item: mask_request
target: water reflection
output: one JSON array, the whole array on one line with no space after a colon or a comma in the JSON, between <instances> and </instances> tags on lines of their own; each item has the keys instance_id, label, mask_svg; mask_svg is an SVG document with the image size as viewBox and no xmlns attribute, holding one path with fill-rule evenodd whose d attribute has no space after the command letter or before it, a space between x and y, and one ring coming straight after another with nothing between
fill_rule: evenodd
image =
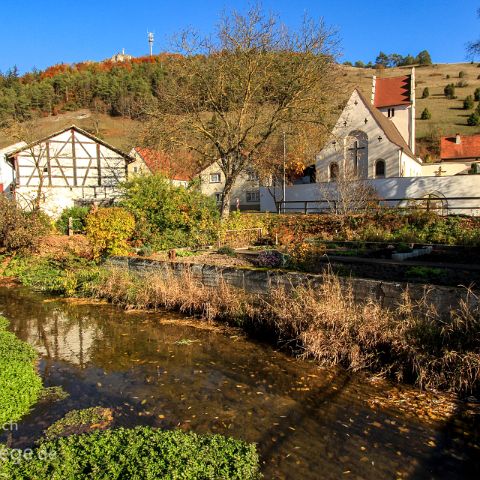
<instances>
[{"instance_id":1,"label":"water reflection","mask_svg":"<svg viewBox=\"0 0 480 480\"><path fill-rule=\"evenodd\" d=\"M25 289L0 289L0 309L11 321L11 329L23 339L29 341L42 355L41 370L46 386L61 385L71 394L68 399L54 404L40 405L20 424L18 432L13 432L13 446L29 446L48 425L72 409L99 405L114 408L116 425L147 424L167 428L191 429L197 432L215 432L259 443L266 478L295 479L334 479L346 476L369 479L392 478L466 478L459 469L466 464L465 446L461 435L449 452L441 447L455 433L436 430L398 412L370 408L365 400L375 395L374 387L340 372L321 370L311 363L295 360L266 346L206 329L195 328L185 323L184 317L167 314L128 314L108 305L77 305L48 300ZM177 320L164 324L165 319ZM436 448L432 450L432 437Z\"/></svg>"}]
</instances>

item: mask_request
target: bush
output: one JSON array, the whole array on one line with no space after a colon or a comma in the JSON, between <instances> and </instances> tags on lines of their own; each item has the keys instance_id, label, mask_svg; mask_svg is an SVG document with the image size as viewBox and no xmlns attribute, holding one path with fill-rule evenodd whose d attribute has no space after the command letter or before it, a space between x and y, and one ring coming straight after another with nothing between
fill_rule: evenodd
<instances>
[{"instance_id":1,"label":"bush","mask_svg":"<svg viewBox=\"0 0 480 480\"><path fill-rule=\"evenodd\" d=\"M215 240L219 222L219 213L214 199L206 196L193 188L175 187L161 175L137 176L123 185L124 200L122 205L135 216L137 224L135 238L140 241L151 244L156 250L161 250L178 247L194 247L209 244Z\"/></svg>"},{"instance_id":2,"label":"bush","mask_svg":"<svg viewBox=\"0 0 480 480\"><path fill-rule=\"evenodd\" d=\"M468 86L469 85L467 81L463 80L460 81L456 83L456 87L460 88L464 88Z\"/></svg>"},{"instance_id":3,"label":"bush","mask_svg":"<svg viewBox=\"0 0 480 480\"><path fill-rule=\"evenodd\" d=\"M454 99L455 97L455 87L453 83L449 84L444 88L444 95L449 99Z\"/></svg>"},{"instance_id":4,"label":"bush","mask_svg":"<svg viewBox=\"0 0 480 480\"><path fill-rule=\"evenodd\" d=\"M120 255L128 253L129 248L127 242L131 237L135 229L135 219L131 213L120 207L111 207L107 208L100 208L92 211L86 218L86 233L91 243L94 253L95 258L106 255Z\"/></svg>"},{"instance_id":5,"label":"bush","mask_svg":"<svg viewBox=\"0 0 480 480\"><path fill-rule=\"evenodd\" d=\"M468 110L472 109L474 106L474 104L473 97L470 95L466 97L463 103L463 109Z\"/></svg>"},{"instance_id":6,"label":"bush","mask_svg":"<svg viewBox=\"0 0 480 480\"><path fill-rule=\"evenodd\" d=\"M86 218L89 212L89 207L83 206L75 206L63 210L59 218L56 222L56 226L59 232L64 234L68 234L68 221L71 216L73 220L73 231L80 233L84 233L86 226Z\"/></svg>"},{"instance_id":7,"label":"bush","mask_svg":"<svg viewBox=\"0 0 480 480\"><path fill-rule=\"evenodd\" d=\"M425 107L421 114L421 120L427 120L431 119L431 114L428 109L428 108Z\"/></svg>"},{"instance_id":8,"label":"bush","mask_svg":"<svg viewBox=\"0 0 480 480\"><path fill-rule=\"evenodd\" d=\"M464 78L466 75L465 71L460 71L458 77L460 78Z\"/></svg>"},{"instance_id":9,"label":"bush","mask_svg":"<svg viewBox=\"0 0 480 480\"><path fill-rule=\"evenodd\" d=\"M42 442L29 458L10 455L5 446L0 446L0 454L7 459L0 464L0 476L13 480L29 478L59 480L68 479L143 479L147 480L162 479L234 479L251 480L260 478L258 454L254 445L217 435L198 435L194 433L178 431L163 431L147 427L137 427L133 429L121 428L66 437Z\"/></svg>"},{"instance_id":10,"label":"bush","mask_svg":"<svg viewBox=\"0 0 480 480\"><path fill-rule=\"evenodd\" d=\"M278 268L279 267L284 266L285 262L285 256L281 253L275 250L264 251L260 252L256 260L256 264L260 267Z\"/></svg>"},{"instance_id":11,"label":"bush","mask_svg":"<svg viewBox=\"0 0 480 480\"><path fill-rule=\"evenodd\" d=\"M20 209L15 201L9 199L3 195L0 195L0 249L7 253L34 251L37 249L42 236L49 232L50 225L50 220L43 212L25 212Z\"/></svg>"},{"instance_id":12,"label":"bush","mask_svg":"<svg viewBox=\"0 0 480 480\"><path fill-rule=\"evenodd\" d=\"M467 124L470 126L476 126L480 125L480 115L478 112L474 112L469 116L467 120Z\"/></svg>"},{"instance_id":13,"label":"bush","mask_svg":"<svg viewBox=\"0 0 480 480\"><path fill-rule=\"evenodd\" d=\"M474 94L474 100L476 101L480 101L480 87L479 87L475 89Z\"/></svg>"},{"instance_id":14,"label":"bush","mask_svg":"<svg viewBox=\"0 0 480 480\"><path fill-rule=\"evenodd\" d=\"M146 244L139 249L138 254L140 256L144 256L148 257L152 255L153 251L153 249L150 245Z\"/></svg>"},{"instance_id":15,"label":"bush","mask_svg":"<svg viewBox=\"0 0 480 480\"><path fill-rule=\"evenodd\" d=\"M421 98L424 99L428 98L430 94L429 92L429 88L427 87L426 87L423 89L422 96Z\"/></svg>"},{"instance_id":16,"label":"bush","mask_svg":"<svg viewBox=\"0 0 480 480\"><path fill-rule=\"evenodd\" d=\"M231 247L226 245L219 248L218 247L217 253L220 254L231 256L233 257L236 256L235 250Z\"/></svg>"},{"instance_id":17,"label":"bush","mask_svg":"<svg viewBox=\"0 0 480 480\"><path fill-rule=\"evenodd\" d=\"M28 344L20 340L12 333L5 330L8 322L5 318L0 316L0 425L15 422L25 415L36 402L42 389L42 383L40 378L36 371L35 362L37 358L35 350Z\"/></svg>"}]
</instances>

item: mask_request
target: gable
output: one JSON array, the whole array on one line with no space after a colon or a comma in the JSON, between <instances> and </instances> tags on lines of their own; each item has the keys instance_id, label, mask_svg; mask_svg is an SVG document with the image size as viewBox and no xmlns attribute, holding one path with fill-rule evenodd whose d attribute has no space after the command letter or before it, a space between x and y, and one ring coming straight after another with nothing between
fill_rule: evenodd
<instances>
[{"instance_id":1,"label":"gable","mask_svg":"<svg viewBox=\"0 0 480 480\"><path fill-rule=\"evenodd\" d=\"M402 76L381 78L375 78L374 83L374 106L377 108L381 108L402 105L411 105L411 76L409 75Z\"/></svg>"}]
</instances>

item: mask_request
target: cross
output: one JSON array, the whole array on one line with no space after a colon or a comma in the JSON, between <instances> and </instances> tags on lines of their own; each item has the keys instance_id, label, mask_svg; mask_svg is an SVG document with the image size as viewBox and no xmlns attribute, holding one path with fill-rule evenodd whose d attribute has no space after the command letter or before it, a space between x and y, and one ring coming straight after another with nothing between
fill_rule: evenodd
<instances>
[{"instance_id":1,"label":"cross","mask_svg":"<svg viewBox=\"0 0 480 480\"><path fill-rule=\"evenodd\" d=\"M435 171L435 176L442 176L442 173L446 173L446 171L441 169L443 168L440 166L439 166L438 170Z\"/></svg>"},{"instance_id":2,"label":"cross","mask_svg":"<svg viewBox=\"0 0 480 480\"><path fill-rule=\"evenodd\" d=\"M365 149L365 147L360 147L359 144L358 140L356 140L353 147L348 149L350 151L354 152L354 171L356 175L358 171L358 166L361 150Z\"/></svg>"}]
</instances>

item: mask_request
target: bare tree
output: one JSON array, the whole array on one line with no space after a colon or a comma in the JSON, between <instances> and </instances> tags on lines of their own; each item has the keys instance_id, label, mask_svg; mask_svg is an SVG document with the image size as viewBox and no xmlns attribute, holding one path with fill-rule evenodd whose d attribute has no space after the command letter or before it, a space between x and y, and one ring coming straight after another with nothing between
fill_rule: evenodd
<instances>
[{"instance_id":1,"label":"bare tree","mask_svg":"<svg viewBox=\"0 0 480 480\"><path fill-rule=\"evenodd\" d=\"M472 59L472 60L477 57L480 53L480 39L478 39L478 40L470 42L468 42L466 46L467 54L468 58ZM477 17L479 17L480 19L480 9L478 9L477 12Z\"/></svg>"},{"instance_id":2,"label":"bare tree","mask_svg":"<svg viewBox=\"0 0 480 480\"><path fill-rule=\"evenodd\" d=\"M361 212L378 204L378 196L374 188L368 180L360 178L353 168L344 165L341 170L339 169L337 177L328 182L318 183L319 194L319 200L327 204L330 211L338 216L343 222L350 214Z\"/></svg>"},{"instance_id":3,"label":"bare tree","mask_svg":"<svg viewBox=\"0 0 480 480\"><path fill-rule=\"evenodd\" d=\"M204 166L217 162L226 177L221 208L222 218L229 215L232 187L239 176L245 169L271 162L272 144L281 132L288 131L292 137L302 138L305 131L310 133L310 143L319 147L330 126L330 111L339 77L335 61L336 49L335 35L322 24L305 19L299 31L291 32L273 16L266 16L255 6L245 15L234 13L222 19L213 38L186 34L181 37L183 56L169 58L165 65L167 73L157 93L158 103L156 108L149 112L150 118L143 135L143 142L165 150L187 149L194 154L197 162Z\"/></svg>"}]
</instances>

